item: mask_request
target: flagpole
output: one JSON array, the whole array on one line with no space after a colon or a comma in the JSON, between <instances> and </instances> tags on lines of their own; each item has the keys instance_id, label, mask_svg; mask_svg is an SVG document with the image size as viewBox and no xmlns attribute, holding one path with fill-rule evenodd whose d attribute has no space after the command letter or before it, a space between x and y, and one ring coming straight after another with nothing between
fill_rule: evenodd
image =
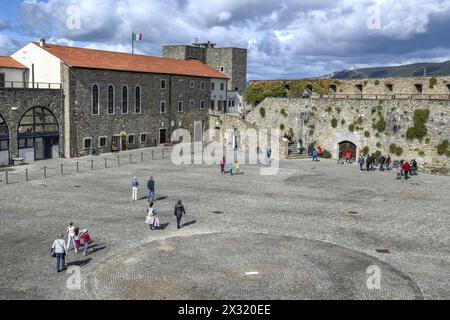
<instances>
[{"instance_id":1,"label":"flagpole","mask_svg":"<svg viewBox=\"0 0 450 320\"><path fill-rule=\"evenodd\" d=\"M134 32L132 32L132 54L134 54Z\"/></svg>"}]
</instances>

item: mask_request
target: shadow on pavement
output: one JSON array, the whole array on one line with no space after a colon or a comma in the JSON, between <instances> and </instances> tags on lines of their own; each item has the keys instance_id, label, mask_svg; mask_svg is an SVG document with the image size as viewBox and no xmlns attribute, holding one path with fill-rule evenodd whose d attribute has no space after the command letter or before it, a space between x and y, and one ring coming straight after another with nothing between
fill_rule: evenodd
<instances>
[{"instance_id":1,"label":"shadow on pavement","mask_svg":"<svg viewBox=\"0 0 450 320\"><path fill-rule=\"evenodd\" d=\"M196 223L196 220L195 220L188 222L181 225L180 227L182 228L192 225Z\"/></svg>"},{"instance_id":2,"label":"shadow on pavement","mask_svg":"<svg viewBox=\"0 0 450 320\"><path fill-rule=\"evenodd\" d=\"M91 263L92 258L88 258L84 260L80 260L69 262L66 264L66 267L75 266L81 267L86 266L90 261Z\"/></svg>"}]
</instances>

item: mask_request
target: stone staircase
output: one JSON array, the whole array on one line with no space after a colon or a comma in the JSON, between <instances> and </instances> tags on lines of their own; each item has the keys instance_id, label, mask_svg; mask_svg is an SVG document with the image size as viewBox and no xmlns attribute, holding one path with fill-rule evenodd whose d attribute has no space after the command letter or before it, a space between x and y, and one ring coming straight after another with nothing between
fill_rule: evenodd
<instances>
[{"instance_id":1,"label":"stone staircase","mask_svg":"<svg viewBox=\"0 0 450 320\"><path fill-rule=\"evenodd\" d=\"M303 153L298 153L297 149L297 145L294 143L292 144L290 144L288 148L288 154L286 157L286 159L310 159L311 157L307 154L307 150L303 149L302 152Z\"/></svg>"}]
</instances>

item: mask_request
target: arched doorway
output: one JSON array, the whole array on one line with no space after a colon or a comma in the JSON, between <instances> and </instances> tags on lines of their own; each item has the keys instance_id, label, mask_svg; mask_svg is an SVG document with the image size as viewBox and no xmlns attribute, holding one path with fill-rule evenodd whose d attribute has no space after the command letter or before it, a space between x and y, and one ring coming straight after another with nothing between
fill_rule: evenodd
<instances>
[{"instance_id":1,"label":"arched doorway","mask_svg":"<svg viewBox=\"0 0 450 320\"><path fill-rule=\"evenodd\" d=\"M35 107L28 110L23 116L19 123L18 131L19 149L19 157L23 158L27 161L41 160L59 158L59 128L57 119L49 109L42 107Z\"/></svg>"},{"instance_id":2,"label":"arched doorway","mask_svg":"<svg viewBox=\"0 0 450 320\"><path fill-rule=\"evenodd\" d=\"M5 120L4 119L0 113L0 166L4 166L9 165L9 132L8 127Z\"/></svg>"},{"instance_id":3,"label":"arched doorway","mask_svg":"<svg viewBox=\"0 0 450 320\"><path fill-rule=\"evenodd\" d=\"M354 161L356 158L356 152L357 148L355 144L349 141L343 141L339 143L339 149L342 153L342 156L345 157L346 152L350 152L351 156L351 157Z\"/></svg>"}]
</instances>

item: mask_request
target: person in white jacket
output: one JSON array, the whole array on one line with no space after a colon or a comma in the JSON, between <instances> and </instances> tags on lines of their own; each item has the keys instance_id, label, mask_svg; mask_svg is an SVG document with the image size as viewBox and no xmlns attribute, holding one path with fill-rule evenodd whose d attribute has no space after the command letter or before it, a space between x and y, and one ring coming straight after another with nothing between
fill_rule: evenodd
<instances>
[{"instance_id":1,"label":"person in white jacket","mask_svg":"<svg viewBox=\"0 0 450 320\"><path fill-rule=\"evenodd\" d=\"M59 234L57 239L53 242L52 247L56 256L56 268L58 273L66 269L65 262L65 258L67 253L67 249L66 242L64 238L63 234Z\"/></svg>"}]
</instances>

